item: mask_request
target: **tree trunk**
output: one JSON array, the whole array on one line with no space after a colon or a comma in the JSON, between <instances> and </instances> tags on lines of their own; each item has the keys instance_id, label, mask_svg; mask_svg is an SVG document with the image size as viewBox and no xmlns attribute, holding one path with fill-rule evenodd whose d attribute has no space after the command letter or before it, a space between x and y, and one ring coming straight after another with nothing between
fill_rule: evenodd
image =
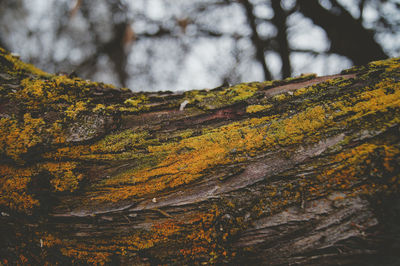
<instances>
[{"instance_id":1,"label":"tree trunk","mask_svg":"<svg viewBox=\"0 0 400 266\"><path fill-rule=\"evenodd\" d=\"M319 77L309 75L278 81L257 82L184 93L158 92L135 93L99 83L45 73L1 50L0 55L0 237L0 260L2 264L62 265L109 264L136 265L171 264L255 264L278 265L296 264L307 265L344 264L394 265L399 263L400 217L399 180L400 63L398 59L374 62L362 67L356 67L333 76Z\"/></svg>"}]
</instances>

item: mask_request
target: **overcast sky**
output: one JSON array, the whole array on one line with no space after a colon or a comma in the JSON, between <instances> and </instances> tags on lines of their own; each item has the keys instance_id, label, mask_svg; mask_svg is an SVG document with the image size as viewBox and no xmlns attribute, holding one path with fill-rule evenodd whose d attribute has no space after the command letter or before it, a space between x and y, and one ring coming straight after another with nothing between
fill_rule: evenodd
<instances>
[{"instance_id":1,"label":"overcast sky","mask_svg":"<svg viewBox=\"0 0 400 266\"><path fill-rule=\"evenodd\" d=\"M146 63L146 49L153 44L144 42L138 43L133 46L128 61L132 63L131 67L133 73L138 73L129 80L129 87L133 90L181 90L211 88L221 84L220 76L211 74L226 69L233 69L243 74L239 81L243 82L262 80L262 70L259 64L252 59L239 65L234 65L231 52L235 45L244 51L248 50L248 58L253 54L252 44L248 41L242 40L235 44L232 39L223 37L217 40L199 39L194 43L190 37L190 26L186 34L181 36L181 42L190 45L190 50L182 62L176 66L165 61L153 61L154 74L160 80L149 86L148 78L141 77L140 72L132 67L141 62ZM12 48L24 58L29 58L31 51L42 51L45 57L47 48L42 45L47 43L54 46L54 57L61 62L67 58L77 62L85 51L71 47L67 40L53 40L55 35L51 34L55 18L51 14L55 1L67 1L65 0L24 0L29 9L29 13L25 19L30 31L41 31L41 40L36 42L24 42L22 33L12 35ZM330 48L324 30L316 26L308 19L297 13L289 17L288 25L291 38L290 42L292 46L301 49L312 49L323 52ZM291 60L294 76L311 72L320 75L333 74L351 66L351 61L342 56L334 55L327 56L323 55L314 57L306 54L292 53ZM190 7L190 1L182 0L132 0L127 2L132 10L139 10L151 19L158 20L173 16L184 17L186 8L178 8L184 6ZM229 12L230 18L226 19L217 14L215 19L220 18L215 22L225 32L238 32L244 35L248 29L242 8L238 5L231 5ZM384 35L376 36L390 56L399 56L389 48L399 42L399 34L391 36ZM96 73L94 80L117 84L117 79L107 71L110 62L104 58L104 70ZM276 53L266 53L267 61L274 78L279 78L280 60ZM348 8L353 15L357 16L356 0L340 0L339 2ZM372 5L365 9L364 17L368 26L368 21L376 19L377 14ZM270 18L274 14L266 7L260 8L254 10L259 17ZM132 19L134 31L148 30L149 25L145 25L139 20ZM264 35L273 34L274 29L266 24L259 27L259 32ZM83 27L79 16L75 16L69 23L71 28ZM168 53L179 55L181 47L177 46L171 48ZM152 53L162 55L165 51L154 46ZM284 6L291 6L294 1L286 0L282 2ZM104 11L100 3L95 6L100 14ZM69 6L73 6L74 2L70 1ZM320 1L327 6L327 1ZM44 69L48 71L54 71L54 69ZM388 14L394 10L387 10ZM181 5L172 4L177 2Z\"/></svg>"}]
</instances>

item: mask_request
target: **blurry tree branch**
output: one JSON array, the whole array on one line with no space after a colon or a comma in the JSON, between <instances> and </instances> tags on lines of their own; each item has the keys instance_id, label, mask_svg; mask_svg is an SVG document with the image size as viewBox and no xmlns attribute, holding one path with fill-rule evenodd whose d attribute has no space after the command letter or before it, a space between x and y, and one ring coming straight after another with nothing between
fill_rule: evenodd
<instances>
[{"instance_id":1,"label":"blurry tree branch","mask_svg":"<svg viewBox=\"0 0 400 266\"><path fill-rule=\"evenodd\" d=\"M318 1L298 0L297 2L302 13L311 19L314 23L322 28L327 34L331 43L330 52L346 56L354 62L354 64L364 64L370 61L374 60L387 58L387 56L380 45L375 41L373 31L364 28L358 20L353 18L349 12L343 8L340 4L335 1L331 2L334 6L339 8L340 12L335 13L328 10L321 6Z\"/></svg>"},{"instance_id":2,"label":"blurry tree branch","mask_svg":"<svg viewBox=\"0 0 400 266\"><path fill-rule=\"evenodd\" d=\"M285 11L282 7L280 1L271 1L271 5L274 12L274 15L271 21L275 26L277 30L277 34L275 38L278 45L277 49L281 59L282 64L281 71L283 78L290 77L291 75L290 54L290 50L288 40L287 25L286 23L287 15Z\"/></svg>"},{"instance_id":3,"label":"blurry tree branch","mask_svg":"<svg viewBox=\"0 0 400 266\"><path fill-rule=\"evenodd\" d=\"M248 1L250 0L238 0L238 2L242 4L245 10L247 18L248 23L251 30L251 39L253 43L254 47L256 51L256 60L261 64L264 74L264 79L271 80L272 76L268 68L265 56L266 44L266 40L263 40L260 36L258 32L257 27L256 18L253 11L253 5Z\"/></svg>"},{"instance_id":4,"label":"blurry tree branch","mask_svg":"<svg viewBox=\"0 0 400 266\"><path fill-rule=\"evenodd\" d=\"M167 0L158 2L146 1L100 0L96 2L85 0L49 0L46 7L53 12L37 19L36 9L29 9L29 0L0 1L0 44L4 47L15 47L22 48L29 45L30 49L23 49L22 57L45 67L51 72L76 70L83 78L102 79L124 86L154 88L165 88L180 82L184 84L203 84L198 81L211 80L215 86L227 79L242 80L249 76L256 81L291 76L292 71L299 72L302 65L294 53L303 51L314 56L310 60L310 71L317 72L315 60L332 61L324 71L329 72L338 67L342 62L360 64L398 54L400 48L395 39L400 27L398 4L393 0L351 0L345 5L335 0L328 0L324 2L301 0L292 1L242 0L194 0L189 3ZM204 70L193 74L187 64L196 65ZM226 59L227 64L219 64L220 59ZM321 28L327 35L321 34L317 27ZM31 25L29 21L36 21L36 26ZM365 16L367 11L375 14ZM170 69L178 70L171 74Z\"/></svg>"}]
</instances>

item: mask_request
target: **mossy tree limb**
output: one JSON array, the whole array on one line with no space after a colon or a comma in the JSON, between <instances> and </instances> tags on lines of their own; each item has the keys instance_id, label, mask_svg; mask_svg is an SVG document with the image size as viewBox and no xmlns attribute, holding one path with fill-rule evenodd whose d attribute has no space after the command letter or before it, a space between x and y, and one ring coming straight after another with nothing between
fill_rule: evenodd
<instances>
[{"instance_id":1,"label":"mossy tree limb","mask_svg":"<svg viewBox=\"0 0 400 266\"><path fill-rule=\"evenodd\" d=\"M0 50L0 187L1 229L0 259L3 264L23 263L128 264L178 264L258 263L275 265L297 263L305 265L371 262L398 263L396 247L399 243L399 191L400 60L396 58L346 70L335 76L319 77L307 75L280 81L255 82L207 90L183 92L135 93L109 85L45 73Z\"/></svg>"}]
</instances>

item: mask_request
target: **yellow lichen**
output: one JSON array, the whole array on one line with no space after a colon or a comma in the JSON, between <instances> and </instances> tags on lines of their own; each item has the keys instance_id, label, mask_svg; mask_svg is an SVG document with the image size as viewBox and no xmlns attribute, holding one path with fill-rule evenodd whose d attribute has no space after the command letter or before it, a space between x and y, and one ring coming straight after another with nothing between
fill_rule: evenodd
<instances>
[{"instance_id":1,"label":"yellow lichen","mask_svg":"<svg viewBox=\"0 0 400 266\"><path fill-rule=\"evenodd\" d=\"M206 134L181 140L179 143L174 143L157 146L149 146L149 152L156 154L167 154L164 160L155 167L134 172L129 171L113 179L107 180L105 190L109 190L109 193L103 193L95 197L96 199L116 201L134 196L140 196L157 192L169 188L174 188L194 181L202 176L202 172L217 165L222 165L242 160L241 156L232 157L230 152L234 150L238 153L244 152L254 156L258 150L274 147L278 142L281 146L300 142L307 136L306 132L314 132L318 129L328 126L331 120L326 117L325 110L320 106L318 106L281 121L270 118L250 119L242 123L235 123L215 129ZM260 126L270 121L269 132ZM319 139L319 134L310 134L309 138ZM115 187L114 185L122 182L127 184L122 187Z\"/></svg>"},{"instance_id":2,"label":"yellow lichen","mask_svg":"<svg viewBox=\"0 0 400 266\"><path fill-rule=\"evenodd\" d=\"M19 211L28 212L34 207L39 205L39 201L35 199L31 195L27 193L27 187L30 182L32 177L37 174L36 170L32 168L22 168L24 169L15 168L5 165L0 165L0 205L6 206L10 209Z\"/></svg>"},{"instance_id":3,"label":"yellow lichen","mask_svg":"<svg viewBox=\"0 0 400 266\"><path fill-rule=\"evenodd\" d=\"M243 83L231 87L219 88L213 90L205 91L199 91L197 90L185 92L185 98L189 103L193 103L200 107L208 109L213 109L245 100L254 95L258 88L255 84L249 83Z\"/></svg>"},{"instance_id":4,"label":"yellow lichen","mask_svg":"<svg viewBox=\"0 0 400 266\"><path fill-rule=\"evenodd\" d=\"M273 97L275 100L280 101L284 100L287 96L283 93L279 94Z\"/></svg>"},{"instance_id":5,"label":"yellow lichen","mask_svg":"<svg viewBox=\"0 0 400 266\"><path fill-rule=\"evenodd\" d=\"M0 118L0 152L4 153L15 160L20 160L20 155L28 152L29 148L33 147L43 141L43 136L41 135L43 130L44 122L42 118L32 118L30 113L24 114L24 119L23 124L20 124L15 120L7 118Z\"/></svg>"},{"instance_id":6,"label":"yellow lichen","mask_svg":"<svg viewBox=\"0 0 400 266\"><path fill-rule=\"evenodd\" d=\"M93 108L93 112L95 112L102 111L106 109L105 105L101 104L97 104L95 108Z\"/></svg>"},{"instance_id":7,"label":"yellow lichen","mask_svg":"<svg viewBox=\"0 0 400 266\"><path fill-rule=\"evenodd\" d=\"M26 63L20 60L14 56L10 54L5 54L3 55L8 61L12 62L16 71L24 71L40 76L41 76L47 77L51 75L35 67L31 64ZM1 51L4 52L4 51L5 50Z\"/></svg>"},{"instance_id":8,"label":"yellow lichen","mask_svg":"<svg viewBox=\"0 0 400 266\"><path fill-rule=\"evenodd\" d=\"M193 130L189 129L187 130L186 130L181 133L180 132L180 136L183 138L187 138L190 137L194 134Z\"/></svg>"},{"instance_id":9,"label":"yellow lichen","mask_svg":"<svg viewBox=\"0 0 400 266\"><path fill-rule=\"evenodd\" d=\"M305 87L295 90L294 92L294 96L298 96L308 93L312 93L316 91L316 87L314 86L307 86L309 87Z\"/></svg>"},{"instance_id":10,"label":"yellow lichen","mask_svg":"<svg viewBox=\"0 0 400 266\"><path fill-rule=\"evenodd\" d=\"M83 145L71 146L59 148L54 152L44 154L44 158L57 160L64 159L85 159L108 160L119 160L136 158L143 155L138 152L145 152L148 145L153 145L158 143L157 139L152 138L150 134L146 131L138 132L129 129L124 131L108 135L103 139L91 145Z\"/></svg>"},{"instance_id":11,"label":"yellow lichen","mask_svg":"<svg viewBox=\"0 0 400 266\"><path fill-rule=\"evenodd\" d=\"M254 113L264 111L272 108L273 106L274 105L269 105L269 104L267 105L251 105L247 106L246 111L248 113Z\"/></svg>"},{"instance_id":12,"label":"yellow lichen","mask_svg":"<svg viewBox=\"0 0 400 266\"><path fill-rule=\"evenodd\" d=\"M124 101L124 104L129 107L120 107L119 109L120 111L124 111L135 112L143 110L148 110L149 107L145 104L148 102L148 98L146 95L142 94L139 94L134 97L132 97Z\"/></svg>"},{"instance_id":13,"label":"yellow lichen","mask_svg":"<svg viewBox=\"0 0 400 266\"><path fill-rule=\"evenodd\" d=\"M230 164L243 160L242 154L253 156L262 151L276 147L308 142L312 143L317 142L324 136L324 132L342 126L352 120L358 120L368 115L387 110L400 107L398 96L400 92L398 84L392 80L385 80L374 85L375 90L367 89L351 99L358 100L355 104L347 98L340 99L333 102L327 101L323 104L316 104L305 109L292 116L276 118L272 117L265 117L258 119L251 119L241 122L237 122L212 130L204 131L202 135L186 138L179 141L159 146L149 146L148 151L156 157L163 153L164 159L155 167L128 171L119 175L114 179L109 179L104 184L102 194L94 197L99 200L106 200L117 201L131 197L138 197L177 187L191 182L202 177L205 171L219 165ZM345 80L328 80L329 86L338 82L349 82ZM344 120L340 119L346 113L353 114ZM386 92L388 85L393 90L390 94ZM120 182L125 183L123 187L115 187ZM232 157L232 150L236 155ZM396 123L394 119L391 124Z\"/></svg>"},{"instance_id":14,"label":"yellow lichen","mask_svg":"<svg viewBox=\"0 0 400 266\"><path fill-rule=\"evenodd\" d=\"M79 113L86 110L86 106L85 102L79 101L74 104L70 105L65 112L66 112L67 116L73 119L75 119Z\"/></svg>"},{"instance_id":15,"label":"yellow lichen","mask_svg":"<svg viewBox=\"0 0 400 266\"><path fill-rule=\"evenodd\" d=\"M52 177L50 181L54 191L68 191L72 192L78 188L80 180L83 178L83 174L76 174L76 168L77 164L72 162L61 162L57 163L51 162L47 162L49 163L42 164L41 167L42 168L50 173Z\"/></svg>"}]
</instances>

